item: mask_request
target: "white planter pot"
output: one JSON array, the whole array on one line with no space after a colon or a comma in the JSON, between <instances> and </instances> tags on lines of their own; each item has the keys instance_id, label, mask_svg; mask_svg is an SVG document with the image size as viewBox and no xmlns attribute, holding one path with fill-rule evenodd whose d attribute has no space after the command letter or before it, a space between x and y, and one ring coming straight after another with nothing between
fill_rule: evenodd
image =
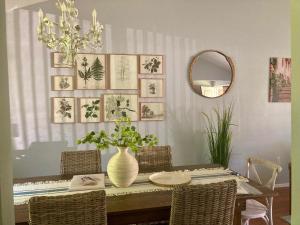
<instances>
[{"instance_id":1,"label":"white planter pot","mask_svg":"<svg viewBox=\"0 0 300 225\"><path fill-rule=\"evenodd\" d=\"M107 172L110 180L115 186L120 187L127 187L131 185L135 180L138 174L138 169L139 171L137 159L128 153L128 148L120 147L118 147L118 153L112 156L112 157L109 161L107 167Z\"/></svg>"}]
</instances>

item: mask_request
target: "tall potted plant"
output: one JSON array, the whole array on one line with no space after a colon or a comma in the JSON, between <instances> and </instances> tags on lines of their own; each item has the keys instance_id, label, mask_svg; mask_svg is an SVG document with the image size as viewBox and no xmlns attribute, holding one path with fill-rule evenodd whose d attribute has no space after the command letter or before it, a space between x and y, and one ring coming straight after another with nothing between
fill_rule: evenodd
<instances>
[{"instance_id":1,"label":"tall potted plant","mask_svg":"<svg viewBox=\"0 0 300 225\"><path fill-rule=\"evenodd\" d=\"M135 126L132 126L131 121L128 117L122 117L116 121L115 124L114 132L109 135L103 129L97 133L93 131L88 133L88 134L76 142L79 144L83 144L88 143L96 145L97 150L101 150L109 148L109 146L113 146L117 147L118 151L109 161L107 167L107 172L110 179L113 184L119 187L127 187L131 185L137 177L138 171L138 164L136 160L132 155L128 153L129 147L133 152L137 152L141 147L146 146L153 146L158 143L158 139L153 135L147 135L144 137L136 130Z\"/></svg>"},{"instance_id":2,"label":"tall potted plant","mask_svg":"<svg viewBox=\"0 0 300 225\"><path fill-rule=\"evenodd\" d=\"M209 117L206 113L202 113L206 119L207 123L206 127L208 147L209 147L211 163L222 165L224 168L228 168L228 166L232 149L231 150L232 132L230 128L233 124L232 123L232 116L233 106L231 105L227 107L223 107L223 110L215 109L213 110L215 114L216 118L216 122L214 122L214 117Z\"/></svg>"}]
</instances>

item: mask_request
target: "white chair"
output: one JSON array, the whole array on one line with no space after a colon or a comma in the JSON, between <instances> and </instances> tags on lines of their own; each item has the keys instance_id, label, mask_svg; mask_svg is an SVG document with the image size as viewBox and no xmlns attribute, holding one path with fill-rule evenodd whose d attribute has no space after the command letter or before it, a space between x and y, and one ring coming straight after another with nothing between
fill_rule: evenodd
<instances>
[{"instance_id":1,"label":"white chair","mask_svg":"<svg viewBox=\"0 0 300 225\"><path fill-rule=\"evenodd\" d=\"M247 177L257 182L267 188L274 190L275 184L277 177L278 173L282 171L282 167L270 161L254 158L249 158L248 161ZM249 225L249 220L258 218L262 218L268 225L273 225L272 207L273 203L273 197L267 197L265 200L265 205L253 199L246 200L246 210L242 212L242 225ZM271 178L266 181L267 182L262 182L261 178L257 171L257 166L266 169L271 170L272 174Z\"/></svg>"}]
</instances>

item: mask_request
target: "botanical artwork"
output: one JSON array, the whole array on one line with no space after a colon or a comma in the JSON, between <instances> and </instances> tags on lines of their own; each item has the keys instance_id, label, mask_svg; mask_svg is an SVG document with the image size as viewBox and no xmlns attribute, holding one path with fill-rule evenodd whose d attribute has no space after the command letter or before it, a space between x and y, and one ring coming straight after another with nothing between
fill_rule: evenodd
<instances>
[{"instance_id":1,"label":"botanical artwork","mask_svg":"<svg viewBox=\"0 0 300 225\"><path fill-rule=\"evenodd\" d=\"M141 120L164 120L165 113L164 110L164 103L152 103L148 102L146 103L140 103L140 116Z\"/></svg>"},{"instance_id":2,"label":"botanical artwork","mask_svg":"<svg viewBox=\"0 0 300 225\"><path fill-rule=\"evenodd\" d=\"M105 64L105 55L97 54L78 54L76 57L76 71L77 85L77 89L104 89L106 88L105 69L106 71Z\"/></svg>"},{"instance_id":3,"label":"botanical artwork","mask_svg":"<svg viewBox=\"0 0 300 225\"><path fill-rule=\"evenodd\" d=\"M55 68L70 68L74 66L72 64L68 64L65 62L65 58L63 53L57 52L53 52L51 55L51 66Z\"/></svg>"},{"instance_id":4,"label":"botanical artwork","mask_svg":"<svg viewBox=\"0 0 300 225\"><path fill-rule=\"evenodd\" d=\"M149 98L163 97L164 95L164 80L162 79L140 79L140 97Z\"/></svg>"},{"instance_id":5,"label":"botanical artwork","mask_svg":"<svg viewBox=\"0 0 300 225\"><path fill-rule=\"evenodd\" d=\"M141 55L140 58L140 74L163 74L163 56L161 55Z\"/></svg>"},{"instance_id":6,"label":"botanical artwork","mask_svg":"<svg viewBox=\"0 0 300 225\"><path fill-rule=\"evenodd\" d=\"M138 88L137 73L138 75L137 66L137 56L135 55L110 55L110 89L136 89Z\"/></svg>"},{"instance_id":7,"label":"botanical artwork","mask_svg":"<svg viewBox=\"0 0 300 225\"><path fill-rule=\"evenodd\" d=\"M73 80L73 76L57 75L59 76L52 76L52 90L55 91L69 91L74 90Z\"/></svg>"},{"instance_id":8,"label":"botanical artwork","mask_svg":"<svg viewBox=\"0 0 300 225\"><path fill-rule=\"evenodd\" d=\"M137 104L138 100L138 96L137 95L125 94L107 94L105 95L104 96L104 121L114 121L121 117L128 117L133 121L137 121L138 119L138 108Z\"/></svg>"},{"instance_id":9,"label":"botanical artwork","mask_svg":"<svg viewBox=\"0 0 300 225\"><path fill-rule=\"evenodd\" d=\"M291 100L291 58L270 58L269 75L269 102L290 102Z\"/></svg>"},{"instance_id":10,"label":"botanical artwork","mask_svg":"<svg viewBox=\"0 0 300 225\"><path fill-rule=\"evenodd\" d=\"M79 98L79 105L78 103L79 111L79 121L82 123L96 122L100 122L101 118L100 116L101 116L100 110L101 108L100 102L100 98Z\"/></svg>"},{"instance_id":11,"label":"botanical artwork","mask_svg":"<svg viewBox=\"0 0 300 225\"><path fill-rule=\"evenodd\" d=\"M75 111L74 106L75 108L75 102L74 98L68 97L55 97L53 98L52 99L52 114L53 122L56 123L74 123L75 121Z\"/></svg>"}]
</instances>

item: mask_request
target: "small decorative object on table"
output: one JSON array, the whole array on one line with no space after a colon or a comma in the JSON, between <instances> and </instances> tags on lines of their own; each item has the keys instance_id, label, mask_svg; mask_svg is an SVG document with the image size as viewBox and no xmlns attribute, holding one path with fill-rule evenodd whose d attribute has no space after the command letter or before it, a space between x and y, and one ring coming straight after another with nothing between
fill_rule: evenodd
<instances>
[{"instance_id":1,"label":"small decorative object on table","mask_svg":"<svg viewBox=\"0 0 300 225\"><path fill-rule=\"evenodd\" d=\"M76 191L91 190L95 190L103 188L105 188L105 179L104 174L90 174L86 175L74 175L72 179L69 187L69 191Z\"/></svg>"},{"instance_id":2,"label":"small decorative object on table","mask_svg":"<svg viewBox=\"0 0 300 225\"><path fill-rule=\"evenodd\" d=\"M107 172L110 179L113 184L118 187L127 187L131 185L134 181L138 173L138 164L136 160L132 155L127 152L129 147L133 152L137 152L140 147L147 146L153 146L158 143L158 139L153 135L147 135L143 138L141 135L131 123L130 118L126 117L122 117L115 122L116 125L113 133L109 135L103 130L97 133L93 131L89 133L84 137L77 142L78 144L91 143L95 144L98 150L106 149L110 146L117 146L118 152L109 160L107 168Z\"/></svg>"},{"instance_id":3,"label":"small decorative object on table","mask_svg":"<svg viewBox=\"0 0 300 225\"><path fill-rule=\"evenodd\" d=\"M180 171L176 171L174 172L161 172L155 173L149 176L149 180L155 184L159 186L168 186L173 187L171 186L185 185L191 182L191 176L187 173Z\"/></svg>"}]
</instances>

